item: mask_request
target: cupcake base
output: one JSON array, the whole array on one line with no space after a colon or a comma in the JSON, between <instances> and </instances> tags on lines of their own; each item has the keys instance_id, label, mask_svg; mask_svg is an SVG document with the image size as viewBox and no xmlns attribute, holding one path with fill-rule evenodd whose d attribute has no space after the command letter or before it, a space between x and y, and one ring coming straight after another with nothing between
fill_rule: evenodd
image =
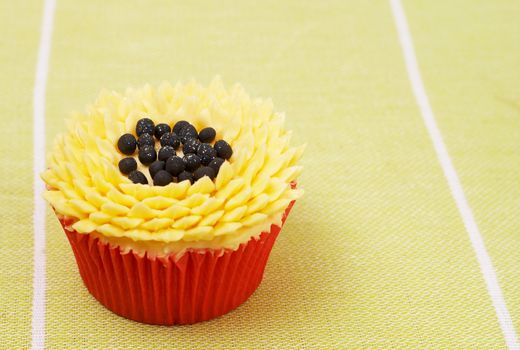
<instances>
[{"instance_id":1,"label":"cupcake base","mask_svg":"<svg viewBox=\"0 0 520 350\"><path fill-rule=\"evenodd\" d=\"M140 322L161 325L190 324L215 318L236 308L248 299L260 284L271 249L281 229L281 226L271 225L270 232L262 232L258 239L251 239L247 243L241 244L237 250L214 250L200 249L188 251L177 260L173 255L158 258L139 255L131 251L124 254L118 247L111 246L88 234L81 234L67 229L69 223L64 220L60 220L74 253L80 274L89 292L103 305L118 315ZM290 203L282 218L282 226L294 203Z\"/></svg>"}]
</instances>

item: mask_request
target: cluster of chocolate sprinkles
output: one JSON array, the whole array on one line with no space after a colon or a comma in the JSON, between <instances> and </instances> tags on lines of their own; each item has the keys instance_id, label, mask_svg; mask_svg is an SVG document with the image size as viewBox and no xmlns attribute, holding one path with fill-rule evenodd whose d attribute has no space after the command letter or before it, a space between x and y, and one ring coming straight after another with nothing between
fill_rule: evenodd
<instances>
[{"instance_id":1,"label":"cluster of chocolate sprinkles","mask_svg":"<svg viewBox=\"0 0 520 350\"><path fill-rule=\"evenodd\" d=\"M222 164L232 156L233 152L231 147L225 140L218 140L213 144L216 137L216 130L210 127L203 128L198 132L194 126L186 121L178 121L172 128L167 124L162 123L157 125L149 118L143 118L137 122L135 131L137 138L132 134L128 133L121 136L118 141L117 146L120 152L128 156L120 160L118 165L121 172L126 175L133 183L149 184L146 176L137 169L138 164L133 156L137 148L139 162L148 167L154 185L165 186L172 182L180 182L188 179L192 184L206 175L213 180L217 175ZM156 151L156 143L160 143L159 152Z\"/></svg>"}]
</instances>

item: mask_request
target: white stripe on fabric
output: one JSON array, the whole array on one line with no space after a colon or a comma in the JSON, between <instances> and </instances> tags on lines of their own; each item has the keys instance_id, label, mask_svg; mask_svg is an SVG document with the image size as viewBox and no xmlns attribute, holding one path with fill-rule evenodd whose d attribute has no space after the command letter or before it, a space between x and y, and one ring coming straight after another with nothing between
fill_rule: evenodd
<instances>
[{"instance_id":1,"label":"white stripe on fabric","mask_svg":"<svg viewBox=\"0 0 520 350\"><path fill-rule=\"evenodd\" d=\"M453 165L437 124L424 87L420 73L409 28L402 4L400 0L390 0L391 5L407 70L414 94L435 149L438 158L467 231L478 261L501 328L509 349L520 349L519 342L496 275L493 265L485 247L484 242L464 193L463 189L456 171Z\"/></svg>"},{"instance_id":2,"label":"white stripe on fabric","mask_svg":"<svg viewBox=\"0 0 520 350\"><path fill-rule=\"evenodd\" d=\"M34 238L34 264L33 287L32 320L32 340L31 347L36 350L44 349L45 341L45 291L46 287L45 272L45 203L42 196L45 187L43 182L40 178L40 174L45 168L45 100L52 32L56 4L56 0L45 0L37 62L36 75L33 96L33 155L34 159L33 166L34 210L33 218Z\"/></svg>"}]
</instances>

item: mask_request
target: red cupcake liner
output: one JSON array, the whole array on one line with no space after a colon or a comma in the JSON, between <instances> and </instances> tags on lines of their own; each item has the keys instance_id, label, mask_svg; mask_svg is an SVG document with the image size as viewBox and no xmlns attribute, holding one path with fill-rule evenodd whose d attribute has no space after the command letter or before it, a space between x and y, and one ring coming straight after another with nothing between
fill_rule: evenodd
<instances>
[{"instance_id":1,"label":"red cupcake liner","mask_svg":"<svg viewBox=\"0 0 520 350\"><path fill-rule=\"evenodd\" d=\"M269 232L263 232L258 239L250 239L247 243L241 244L237 250L215 250L203 249L189 250L177 259L173 254L158 258L139 255L132 251L124 253L120 248L103 242L89 234L81 234L69 229L70 222L62 218L61 223L72 247L80 274L88 290L100 303L118 315L140 322L161 325L190 324L215 318L234 309L246 301L260 284L271 249L282 227L272 224ZM282 226L294 203L293 200L286 210L282 219Z\"/></svg>"}]
</instances>

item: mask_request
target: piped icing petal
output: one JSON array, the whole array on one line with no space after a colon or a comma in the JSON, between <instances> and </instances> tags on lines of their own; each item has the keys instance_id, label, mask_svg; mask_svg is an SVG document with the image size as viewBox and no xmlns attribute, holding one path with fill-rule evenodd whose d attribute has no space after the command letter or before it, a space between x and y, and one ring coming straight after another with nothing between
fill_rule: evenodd
<instances>
[{"instance_id":1,"label":"piped icing petal","mask_svg":"<svg viewBox=\"0 0 520 350\"><path fill-rule=\"evenodd\" d=\"M291 188L291 184L302 171L302 167L297 164L305 146L290 147L291 133L284 129L285 115L274 111L271 100L251 99L239 84L227 89L220 79L216 77L207 88L193 81L172 85L163 82L158 88L147 85L139 89L128 88L123 94L103 90L93 105L89 106L84 113L75 113L66 123L68 131L56 137L53 148L47 158L47 170L40 175L49 188L43 195L58 214L73 218L72 228L80 233L94 233L114 242L122 240L151 244L174 244L165 250L175 251L177 247L207 247L224 248L235 247L273 224L278 224L283 211L291 201L301 196L302 191ZM150 118L156 123L166 123L171 126L178 120L187 120L199 129L212 125L217 131L216 139L224 139L230 144L234 152L231 158L223 163L214 182L206 176L192 184L187 181L172 183L163 187L133 183L118 170L118 162L123 156L117 149L118 137L125 133L135 134L135 123L143 117Z\"/></svg>"}]
</instances>

